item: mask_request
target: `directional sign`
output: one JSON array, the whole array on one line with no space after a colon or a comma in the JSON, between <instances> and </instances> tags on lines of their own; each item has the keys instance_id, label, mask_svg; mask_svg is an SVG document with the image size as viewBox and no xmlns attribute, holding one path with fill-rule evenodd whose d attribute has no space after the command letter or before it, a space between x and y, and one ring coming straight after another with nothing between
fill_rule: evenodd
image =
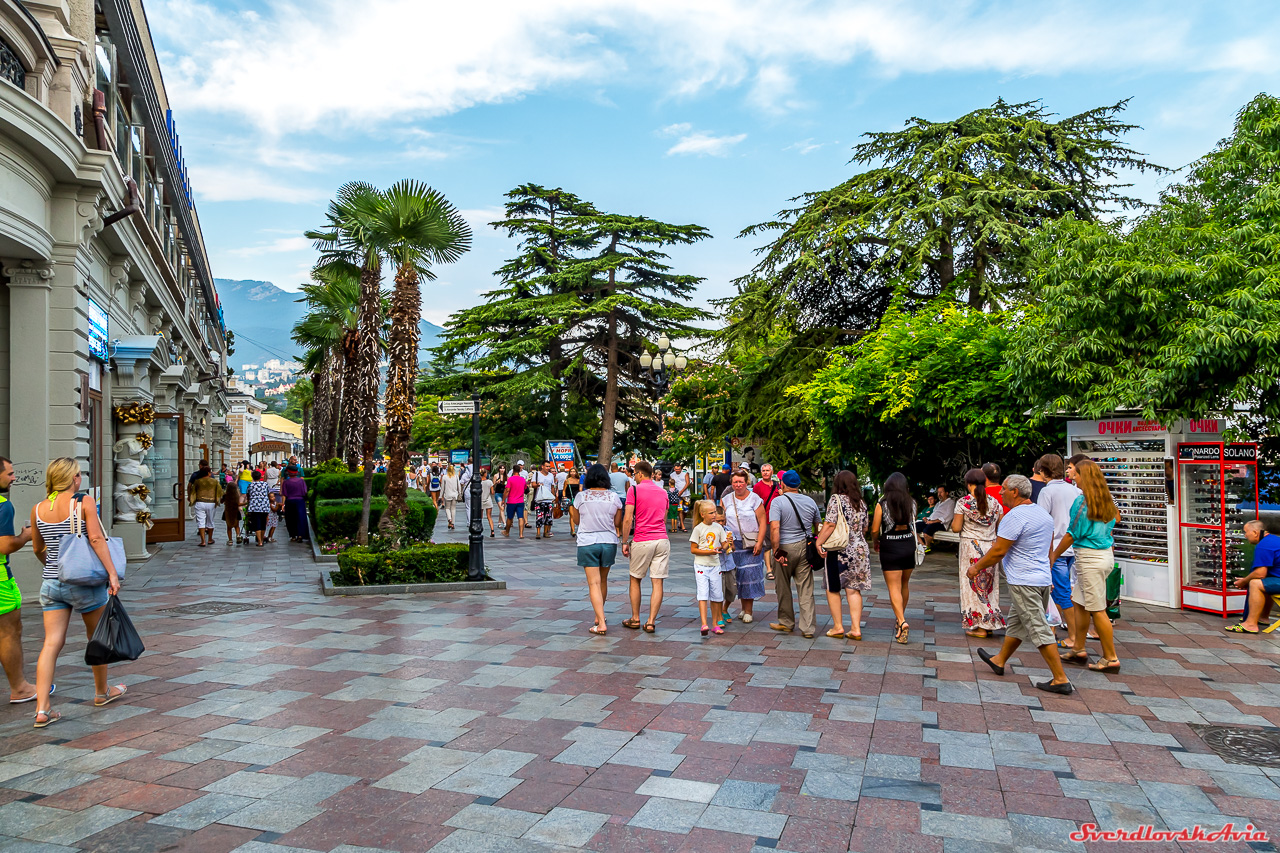
<instances>
[{"instance_id":1,"label":"directional sign","mask_svg":"<svg viewBox=\"0 0 1280 853\"><path fill-rule=\"evenodd\" d=\"M439 414L477 414L479 410L479 405L477 401L469 400L439 400L437 407Z\"/></svg>"}]
</instances>

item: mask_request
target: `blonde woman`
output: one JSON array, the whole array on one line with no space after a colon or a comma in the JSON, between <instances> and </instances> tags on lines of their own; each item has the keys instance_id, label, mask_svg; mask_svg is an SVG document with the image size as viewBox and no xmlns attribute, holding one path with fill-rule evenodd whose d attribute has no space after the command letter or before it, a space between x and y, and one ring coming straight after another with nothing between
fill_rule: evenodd
<instances>
[{"instance_id":1,"label":"blonde woman","mask_svg":"<svg viewBox=\"0 0 1280 853\"><path fill-rule=\"evenodd\" d=\"M461 489L460 476L454 465L450 462L441 480L441 494L449 530L453 530L455 526L456 505L461 497Z\"/></svg>"},{"instance_id":2,"label":"blonde woman","mask_svg":"<svg viewBox=\"0 0 1280 853\"><path fill-rule=\"evenodd\" d=\"M64 645L72 611L81 615L88 637L92 637L109 596L119 593L120 581L111 558L95 502L91 497L77 495L81 487L81 471L77 460L64 457L50 462L46 475L47 498L32 508L33 552L44 563L43 578L40 594L45 632L45 640L37 663L37 705L35 728L42 728L58 721L60 714L51 708L50 698L57 659ZM62 584L58 579L58 557L61 537L72 532L72 515L81 511L86 534L92 547L108 574L108 584L91 587ZM99 707L109 704L125 694L125 685L107 686L107 665L92 666L95 689L94 704Z\"/></svg>"},{"instance_id":3,"label":"blonde woman","mask_svg":"<svg viewBox=\"0 0 1280 853\"><path fill-rule=\"evenodd\" d=\"M1101 470L1090 458L1074 462L1074 482L1082 492L1071 505L1068 529L1051 554L1050 565L1069 547L1074 547L1076 583L1072 591L1072 617L1075 622L1076 647L1061 656L1064 663L1085 664L1091 671L1107 673L1120 672L1120 662L1116 654L1112 624L1106 612L1107 602L1106 581L1115 564L1112 531L1120 515ZM1086 630L1091 619L1096 630L1103 650L1103 658L1090 665L1085 645Z\"/></svg>"}]
</instances>

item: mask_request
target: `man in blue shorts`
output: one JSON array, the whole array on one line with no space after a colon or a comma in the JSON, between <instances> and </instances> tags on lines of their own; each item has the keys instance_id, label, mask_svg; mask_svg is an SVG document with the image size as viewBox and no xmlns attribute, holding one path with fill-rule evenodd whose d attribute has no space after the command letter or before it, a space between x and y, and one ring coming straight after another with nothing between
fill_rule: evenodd
<instances>
[{"instance_id":1,"label":"man in blue shorts","mask_svg":"<svg viewBox=\"0 0 1280 853\"><path fill-rule=\"evenodd\" d=\"M18 550L32 539L29 525L24 526L20 534L15 535L14 528L15 509L6 496L14 480L14 467L9 459L0 456L0 663L10 684L10 704L17 704L32 701L36 696L36 688L25 679L21 632L20 610L22 602L21 592L8 564L8 556Z\"/></svg>"},{"instance_id":2,"label":"man in blue shorts","mask_svg":"<svg viewBox=\"0 0 1280 853\"><path fill-rule=\"evenodd\" d=\"M1255 545L1253 571L1248 575L1235 581L1236 588L1247 588L1249 592L1244 620L1238 625L1230 626L1225 630L1235 633L1257 634L1259 630L1259 620L1269 614L1271 595L1280 594L1280 536L1268 533L1260 520L1251 520L1244 525L1245 535L1249 542Z\"/></svg>"}]
</instances>

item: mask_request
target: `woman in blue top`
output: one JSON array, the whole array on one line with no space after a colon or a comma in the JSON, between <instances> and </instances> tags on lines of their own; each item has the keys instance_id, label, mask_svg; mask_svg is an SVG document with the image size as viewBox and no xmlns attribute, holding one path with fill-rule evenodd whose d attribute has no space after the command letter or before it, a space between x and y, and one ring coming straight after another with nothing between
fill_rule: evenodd
<instances>
[{"instance_id":1,"label":"woman in blue top","mask_svg":"<svg viewBox=\"0 0 1280 853\"><path fill-rule=\"evenodd\" d=\"M1076 478L1075 483L1083 492L1071 505L1069 528L1051 555L1051 565L1068 547L1074 547L1076 556L1071 615L1075 622L1076 646L1062 656L1063 662L1086 665L1089 670L1111 673L1120 671L1120 662L1116 654L1111 621L1106 613L1107 602L1106 585L1107 579L1114 566L1112 531L1120 516L1101 470L1092 460L1085 459L1075 463ZM1091 618L1102 646L1103 658L1090 665L1085 647L1086 632Z\"/></svg>"}]
</instances>

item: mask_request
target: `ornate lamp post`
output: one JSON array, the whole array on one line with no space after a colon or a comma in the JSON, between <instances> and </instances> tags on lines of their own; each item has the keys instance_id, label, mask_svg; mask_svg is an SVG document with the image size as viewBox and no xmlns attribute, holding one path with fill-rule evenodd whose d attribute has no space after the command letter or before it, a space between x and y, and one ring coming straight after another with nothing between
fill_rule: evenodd
<instances>
[{"instance_id":1,"label":"ornate lamp post","mask_svg":"<svg viewBox=\"0 0 1280 853\"><path fill-rule=\"evenodd\" d=\"M675 354L670 339L664 335L657 340L656 347L658 351L657 356L650 354L647 350L640 355L639 360L640 365L645 371L646 379L653 385L663 391L669 389L672 379L687 367L687 360L685 356Z\"/></svg>"}]
</instances>

